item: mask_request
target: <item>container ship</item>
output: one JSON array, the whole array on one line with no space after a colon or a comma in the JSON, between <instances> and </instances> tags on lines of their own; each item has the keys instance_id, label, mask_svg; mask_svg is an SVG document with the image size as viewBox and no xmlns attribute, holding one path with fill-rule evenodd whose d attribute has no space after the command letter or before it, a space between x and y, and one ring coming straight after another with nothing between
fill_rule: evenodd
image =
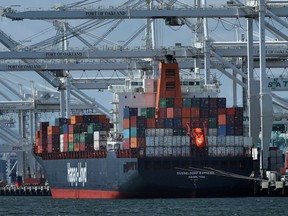
<instances>
[{"instance_id":1,"label":"container ship","mask_svg":"<svg viewBox=\"0 0 288 216\"><path fill-rule=\"evenodd\" d=\"M174 57L167 55L165 59L159 63L159 74L156 79L145 75L141 78L127 79L124 86L111 86L116 93L114 104L117 109L114 122L105 115L74 115L69 118L56 118L54 126L42 121L37 132L33 151L37 160L43 167L50 186L53 198L139 198L237 196L252 194L254 181L252 177L254 161L251 154L252 138L244 135L243 122L243 107L226 107L226 98L217 97L217 92L209 91L209 87L204 89L199 77L191 79L180 79L179 67Z\"/></svg>"}]
</instances>

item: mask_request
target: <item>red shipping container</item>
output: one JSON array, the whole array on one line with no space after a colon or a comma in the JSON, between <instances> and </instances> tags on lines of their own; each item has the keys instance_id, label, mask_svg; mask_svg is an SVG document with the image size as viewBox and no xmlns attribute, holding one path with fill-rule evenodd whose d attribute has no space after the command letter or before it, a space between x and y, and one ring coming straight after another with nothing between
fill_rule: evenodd
<instances>
[{"instance_id":1,"label":"red shipping container","mask_svg":"<svg viewBox=\"0 0 288 216\"><path fill-rule=\"evenodd\" d=\"M35 134L35 138L37 138L35 139L40 138L40 131L36 131Z\"/></svg>"},{"instance_id":2,"label":"red shipping container","mask_svg":"<svg viewBox=\"0 0 288 216\"><path fill-rule=\"evenodd\" d=\"M167 118L174 118L174 108L167 108Z\"/></svg>"},{"instance_id":3,"label":"red shipping container","mask_svg":"<svg viewBox=\"0 0 288 216\"><path fill-rule=\"evenodd\" d=\"M158 118L167 118L167 109L165 108L159 108L158 114Z\"/></svg>"},{"instance_id":4,"label":"red shipping container","mask_svg":"<svg viewBox=\"0 0 288 216\"><path fill-rule=\"evenodd\" d=\"M85 151L86 150L85 143L79 143L79 151ZM75 149L75 146L74 147Z\"/></svg>"},{"instance_id":5,"label":"red shipping container","mask_svg":"<svg viewBox=\"0 0 288 216\"><path fill-rule=\"evenodd\" d=\"M80 144L78 143L74 143L74 151L80 151ZM83 144L82 143L82 145L83 145ZM84 143L84 145L85 145L85 144Z\"/></svg>"},{"instance_id":6,"label":"red shipping container","mask_svg":"<svg viewBox=\"0 0 288 216\"><path fill-rule=\"evenodd\" d=\"M67 143L63 143L63 152L68 152L68 141Z\"/></svg>"},{"instance_id":7,"label":"red shipping container","mask_svg":"<svg viewBox=\"0 0 288 216\"><path fill-rule=\"evenodd\" d=\"M225 115L226 115L226 108L218 108L218 115L222 114Z\"/></svg>"},{"instance_id":8,"label":"red shipping container","mask_svg":"<svg viewBox=\"0 0 288 216\"><path fill-rule=\"evenodd\" d=\"M226 114L219 114L218 117L218 125L226 125Z\"/></svg>"},{"instance_id":9,"label":"red shipping container","mask_svg":"<svg viewBox=\"0 0 288 216\"><path fill-rule=\"evenodd\" d=\"M186 127L187 123L191 123L190 119L191 120L190 118L182 118L182 128L186 128L187 126Z\"/></svg>"},{"instance_id":10,"label":"red shipping container","mask_svg":"<svg viewBox=\"0 0 288 216\"><path fill-rule=\"evenodd\" d=\"M130 147L132 148L145 147L146 145L146 140L145 138L133 137L131 138L130 139Z\"/></svg>"},{"instance_id":11,"label":"red shipping container","mask_svg":"<svg viewBox=\"0 0 288 216\"><path fill-rule=\"evenodd\" d=\"M218 113L218 109L216 108L210 107L209 110L209 117L217 117Z\"/></svg>"},{"instance_id":12,"label":"red shipping container","mask_svg":"<svg viewBox=\"0 0 288 216\"><path fill-rule=\"evenodd\" d=\"M130 139L129 138L127 139L123 139L123 149L129 149L130 147Z\"/></svg>"},{"instance_id":13,"label":"red shipping container","mask_svg":"<svg viewBox=\"0 0 288 216\"><path fill-rule=\"evenodd\" d=\"M156 126L156 122L155 118L147 118L146 121L146 128L155 128Z\"/></svg>"},{"instance_id":14,"label":"red shipping container","mask_svg":"<svg viewBox=\"0 0 288 216\"><path fill-rule=\"evenodd\" d=\"M196 117L199 118L200 116L200 108L191 108L191 117L196 118Z\"/></svg>"},{"instance_id":15,"label":"red shipping container","mask_svg":"<svg viewBox=\"0 0 288 216\"><path fill-rule=\"evenodd\" d=\"M58 126L48 126L47 129L47 134L49 135L60 134L60 127Z\"/></svg>"},{"instance_id":16,"label":"red shipping container","mask_svg":"<svg viewBox=\"0 0 288 216\"><path fill-rule=\"evenodd\" d=\"M123 121L123 128L125 129L129 129L130 127L130 122L129 118L124 118Z\"/></svg>"},{"instance_id":17,"label":"red shipping container","mask_svg":"<svg viewBox=\"0 0 288 216\"><path fill-rule=\"evenodd\" d=\"M183 99L181 98L175 98L174 101L174 106L177 108L182 108L183 106Z\"/></svg>"},{"instance_id":18,"label":"red shipping container","mask_svg":"<svg viewBox=\"0 0 288 216\"><path fill-rule=\"evenodd\" d=\"M83 123L83 116L82 115L79 115L75 116L71 116L70 120L71 122L71 124Z\"/></svg>"},{"instance_id":19,"label":"red shipping container","mask_svg":"<svg viewBox=\"0 0 288 216\"><path fill-rule=\"evenodd\" d=\"M231 108L226 108L226 111L227 115L235 115L235 108L233 107L229 107Z\"/></svg>"},{"instance_id":20,"label":"red shipping container","mask_svg":"<svg viewBox=\"0 0 288 216\"><path fill-rule=\"evenodd\" d=\"M107 118L106 119L106 115L99 115L99 123L105 123Z\"/></svg>"},{"instance_id":21,"label":"red shipping container","mask_svg":"<svg viewBox=\"0 0 288 216\"><path fill-rule=\"evenodd\" d=\"M63 139L64 143L68 143L69 141L69 134L64 134Z\"/></svg>"},{"instance_id":22,"label":"red shipping container","mask_svg":"<svg viewBox=\"0 0 288 216\"><path fill-rule=\"evenodd\" d=\"M49 122L40 122L40 131L47 131L47 127L49 126Z\"/></svg>"},{"instance_id":23,"label":"red shipping container","mask_svg":"<svg viewBox=\"0 0 288 216\"><path fill-rule=\"evenodd\" d=\"M69 134L68 137L68 142L74 142L74 134Z\"/></svg>"},{"instance_id":24,"label":"red shipping container","mask_svg":"<svg viewBox=\"0 0 288 216\"><path fill-rule=\"evenodd\" d=\"M191 116L191 108L182 108L182 117L185 118L190 118Z\"/></svg>"}]
</instances>

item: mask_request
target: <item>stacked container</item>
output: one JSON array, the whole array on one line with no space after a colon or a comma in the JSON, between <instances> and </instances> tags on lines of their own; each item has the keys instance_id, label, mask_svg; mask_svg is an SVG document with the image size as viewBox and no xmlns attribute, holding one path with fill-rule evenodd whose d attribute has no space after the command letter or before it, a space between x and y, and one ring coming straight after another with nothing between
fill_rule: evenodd
<instances>
[{"instance_id":1,"label":"stacked container","mask_svg":"<svg viewBox=\"0 0 288 216\"><path fill-rule=\"evenodd\" d=\"M59 118L55 120L55 126L49 126L49 123L45 122L40 123L40 130L36 132L36 136L35 153L44 153L67 152L89 151L100 150L105 150L107 147L107 135L110 130L110 126L109 119L104 115L76 115L78 116L73 116L69 119L63 118Z\"/></svg>"}]
</instances>

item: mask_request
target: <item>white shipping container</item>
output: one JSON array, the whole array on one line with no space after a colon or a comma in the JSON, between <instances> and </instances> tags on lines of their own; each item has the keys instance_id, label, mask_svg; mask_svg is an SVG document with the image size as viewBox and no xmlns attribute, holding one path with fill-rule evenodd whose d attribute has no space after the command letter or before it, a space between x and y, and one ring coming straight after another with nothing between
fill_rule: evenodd
<instances>
[{"instance_id":1,"label":"white shipping container","mask_svg":"<svg viewBox=\"0 0 288 216\"><path fill-rule=\"evenodd\" d=\"M235 145L234 136L226 136L226 145L229 146L234 146Z\"/></svg>"},{"instance_id":2,"label":"white shipping container","mask_svg":"<svg viewBox=\"0 0 288 216\"><path fill-rule=\"evenodd\" d=\"M164 133L165 129L163 128L158 128L156 129L155 130L155 136L164 136Z\"/></svg>"},{"instance_id":3,"label":"white shipping container","mask_svg":"<svg viewBox=\"0 0 288 216\"><path fill-rule=\"evenodd\" d=\"M164 148L162 147L155 147L155 156L163 156L164 150Z\"/></svg>"},{"instance_id":4,"label":"white shipping container","mask_svg":"<svg viewBox=\"0 0 288 216\"><path fill-rule=\"evenodd\" d=\"M105 141L106 140L107 142L107 132L105 131L94 131L93 134L93 138L95 141L98 140L104 140Z\"/></svg>"},{"instance_id":5,"label":"white shipping container","mask_svg":"<svg viewBox=\"0 0 288 216\"><path fill-rule=\"evenodd\" d=\"M217 145L220 146L226 146L226 137L224 136L217 136Z\"/></svg>"},{"instance_id":6,"label":"white shipping container","mask_svg":"<svg viewBox=\"0 0 288 216\"><path fill-rule=\"evenodd\" d=\"M190 137L186 136L182 136L181 146L184 146L190 144Z\"/></svg>"},{"instance_id":7,"label":"white shipping container","mask_svg":"<svg viewBox=\"0 0 288 216\"><path fill-rule=\"evenodd\" d=\"M150 128L152 129L146 129L146 135L149 136L155 136L156 133L155 132L156 129L154 128Z\"/></svg>"},{"instance_id":8,"label":"white shipping container","mask_svg":"<svg viewBox=\"0 0 288 216\"><path fill-rule=\"evenodd\" d=\"M100 141L98 140L94 140L93 144L94 150L100 150Z\"/></svg>"},{"instance_id":9,"label":"white shipping container","mask_svg":"<svg viewBox=\"0 0 288 216\"><path fill-rule=\"evenodd\" d=\"M219 129L215 128L209 128L208 131L209 136L217 136L217 130Z\"/></svg>"},{"instance_id":10,"label":"white shipping container","mask_svg":"<svg viewBox=\"0 0 288 216\"><path fill-rule=\"evenodd\" d=\"M155 156L155 152L153 151L155 151L155 147L146 147L146 156L152 157Z\"/></svg>"},{"instance_id":11,"label":"white shipping container","mask_svg":"<svg viewBox=\"0 0 288 216\"><path fill-rule=\"evenodd\" d=\"M235 146L243 146L244 142L244 140L243 136L235 136L234 138L235 142Z\"/></svg>"},{"instance_id":12,"label":"white shipping container","mask_svg":"<svg viewBox=\"0 0 288 216\"><path fill-rule=\"evenodd\" d=\"M164 136L164 145L167 146L172 146L173 144L173 136Z\"/></svg>"},{"instance_id":13,"label":"white shipping container","mask_svg":"<svg viewBox=\"0 0 288 216\"><path fill-rule=\"evenodd\" d=\"M61 142L60 140L60 152L64 152L64 142ZM61 136L61 135L60 134L60 136Z\"/></svg>"},{"instance_id":14,"label":"white shipping container","mask_svg":"<svg viewBox=\"0 0 288 216\"><path fill-rule=\"evenodd\" d=\"M173 136L173 129L169 128L165 128L167 129L164 129L164 135L167 136Z\"/></svg>"},{"instance_id":15,"label":"white shipping container","mask_svg":"<svg viewBox=\"0 0 288 216\"><path fill-rule=\"evenodd\" d=\"M160 136L159 138L158 136L158 145L160 146L164 146L165 145L164 140L164 136Z\"/></svg>"},{"instance_id":16,"label":"white shipping container","mask_svg":"<svg viewBox=\"0 0 288 216\"><path fill-rule=\"evenodd\" d=\"M246 137L248 136L244 137L244 146L251 147L252 147L253 143L252 141L252 137Z\"/></svg>"},{"instance_id":17,"label":"white shipping container","mask_svg":"<svg viewBox=\"0 0 288 216\"><path fill-rule=\"evenodd\" d=\"M155 137L153 136L146 136L146 146L155 146Z\"/></svg>"}]
</instances>

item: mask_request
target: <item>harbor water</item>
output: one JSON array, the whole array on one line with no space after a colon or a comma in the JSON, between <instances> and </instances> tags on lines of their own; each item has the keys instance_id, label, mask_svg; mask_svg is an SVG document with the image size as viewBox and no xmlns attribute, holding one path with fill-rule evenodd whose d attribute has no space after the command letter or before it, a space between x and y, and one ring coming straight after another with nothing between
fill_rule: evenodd
<instances>
[{"instance_id":1,"label":"harbor water","mask_svg":"<svg viewBox=\"0 0 288 216\"><path fill-rule=\"evenodd\" d=\"M104 216L108 215L115 216L121 215L130 216L135 215L139 216L156 215L172 215L219 216L235 216L252 215L254 216L287 215L288 211L288 197L258 197L236 198L207 198L203 199L198 198L194 199L131 199L109 200L94 200L84 199L80 200L70 199L53 199L50 197L38 197L0 196L1 203L0 208L0 215L43 216L41 215L62 216L73 216L79 215L84 216L99 215Z\"/></svg>"}]
</instances>

